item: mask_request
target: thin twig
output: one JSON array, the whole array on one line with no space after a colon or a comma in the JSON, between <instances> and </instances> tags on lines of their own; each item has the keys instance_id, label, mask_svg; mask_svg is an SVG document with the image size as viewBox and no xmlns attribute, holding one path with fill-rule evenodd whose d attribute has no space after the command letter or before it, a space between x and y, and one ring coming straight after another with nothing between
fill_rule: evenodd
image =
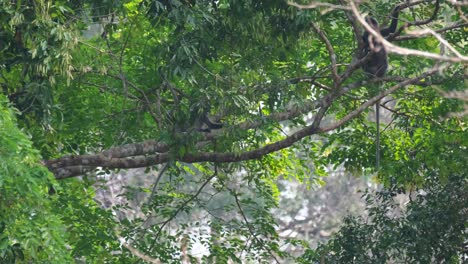
<instances>
[{"instance_id":1,"label":"thin twig","mask_svg":"<svg viewBox=\"0 0 468 264\"><path fill-rule=\"evenodd\" d=\"M463 28L468 26L468 22L466 23L458 22L451 26L446 27L441 29L435 30L436 33L443 33L454 29ZM402 41L414 39L428 36L431 34L427 33L424 36L423 34L415 36L416 35L411 35L399 36L392 40L393 41Z\"/></svg>"},{"instance_id":2,"label":"thin twig","mask_svg":"<svg viewBox=\"0 0 468 264\"><path fill-rule=\"evenodd\" d=\"M131 246L130 244L126 243L126 241L124 238L120 237L118 237L119 240L122 245L123 246L129 250L133 255L147 262L154 264L162 264L162 262L158 259L153 258L143 253L137 249Z\"/></svg>"},{"instance_id":3,"label":"thin twig","mask_svg":"<svg viewBox=\"0 0 468 264\"><path fill-rule=\"evenodd\" d=\"M235 191L230 190L231 193L234 197L236 202L237 208L238 206L239 211L243 218L251 234L257 242L259 245L263 245L262 241L256 236L255 232L252 227L252 226L249 222L242 208L238 197ZM280 263L274 254L273 254L269 248L265 247L265 248L272 257L276 262L276 263Z\"/></svg>"},{"instance_id":4,"label":"thin twig","mask_svg":"<svg viewBox=\"0 0 468 264\"><path fill-rule=\"evenodd\" d=\"M217 176L217 172L215 169L215 171L202 185L195 194L184 202L182 204L167 220L163 222L155 236L155 237L152 243L149 248L150 251L154 246L162 231L165 226L175 218L178 214L180 212L191 202L196 198L197 198L203 189L213 178Z\"/></svg>"},{"instance_id":5,"label":"thin twig","mask_svg":"<svg viewBox=\"0 0 468 264\"><path fill-rule=\"evenodd\" d=\"M158 184L164 173L169 166L170 162L167 162L161 170L159 171L155 181L153 187L152 191L148 199L148 202L152 202L151 201L154 196L154 195L156 192Z\"/></svg>"},{"instance_id":6,"label":"thin twig","mask_svg":"<svg viewBox=\"0 0 468 264\"><path fill-rule=\"evenodd\" d=\"M441 55L436 54L428 52L411 49L399 47L392 44L383 37L370 26L359 13L356 6L353 1L350 1L351 8L359 22L364 26L366 30L382 44L388 53L389 52L394 53L402 55L411 55L415 56L424 57L440 61L454 62L468 62L468 57L464 56L460 57L452 57Z\"/></svg>"},{"instance_id":7,"label":"thin twig","mask_svg":"<svg viewBox=\"0 0 468 264\"><path fill-rule=\"evenodd\" d=\"M328 51L329 56L331 63L332 75L335 89L337 89L340 83L341 83L341 79L339 75L338 76L337 68L336 55L332 46L332 45L325 34L324 33L315 23L311 23L313 28L320 37L325 44Z\"/></svg>"},{"instance_id":8,"label":"thin twig","mask_svg":"<svg viewBox=\"0 0 468 264\"><path fill-rule=\"evenodd\" d=\"M313 2L309 4L305 5L298 4L294 2L290 1L288 1L288 4L292 6L296 7L300 9L313 9L319 7L326 7L331 9L348 10L351 8L347 7L340 5L336 5L328 3L318 2Z\"/></svg>"},{"instance_id":9,"label":"thin twig","mask_svg":"<svg viewBox=\"0 0 468 264\"><path fill-rule=\"evenodd\" d=\"M361 113L366 109L377 102L384 97L408 85L427 77L440 71L444 67L436 66L417 77L402 82L384 91L373 97L356 109L337 122L333 124L326 127L323 127L318 130L321 132L327 132L335 129L343 125Z\"/></svg>"},{"instance_id":10,"label":"thin twig","mask_svg":"<svg viewBox=\"0 0 468 264\"><path fill-rule=\"evenodd\" d=\"M441 36L434 31L428 28L420 30L407 33L410 35L414 35L419 37L426 34L430 34L432 35L439 40L440 44L441 43L456 55L457 57L461 58L465 57L461 54L446 40Z\"/></svg>"}]
</instances>

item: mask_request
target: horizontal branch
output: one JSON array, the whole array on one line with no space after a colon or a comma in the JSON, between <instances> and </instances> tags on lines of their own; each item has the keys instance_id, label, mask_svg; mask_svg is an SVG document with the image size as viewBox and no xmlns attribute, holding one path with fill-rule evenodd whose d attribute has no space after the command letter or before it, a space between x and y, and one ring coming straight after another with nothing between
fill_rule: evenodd
<instances>
[{"instance_id":1,"label":"horizontal branch","mask_svg":"<svg viewBox=\"0 0 468 264\"><path fill-rule=\"evenodd\" d=\"M55 175L57 179L61 179L68 178L80 175L93 168L101 167L111 169L122 169L146 167L168 162L172 158L169 153L162 153L150 155L142 155L123 158L110 156L113 150L120 156L124 153L137 153L137 149L142 152L144 146L156 146L155 142L149 141L144 143L130 144L111 149L98 154L90 154L64 157L57 159L43 162ZM338 95L328 95L323 98L320 103L322 106L316 115L312 124L287 137L284 139L267 145L260 148L240 153L232 152L223 153L207 152L202 152L190 153L176 159L187 163L204 162L213 162L218 163L237 162L261 158L266 155L291 146L296 142L306 137L316 133L325 113L332 101L332 97Z\"/></svg>"},{"instance_id":2,"label":"horizontal branch","mask_svg":"<svg viewBox=\"0 0 468 264\"><path fill-rule=\"evenodd\" d=\"M336 5L328 3L316 2L312 2L307 5L303 5L290 1L288 1L288 4L292 6L296 7L299 9L313 9L319 7L323 7L331 9L345 10L349 10L349 7L344 6L340 5Z\"/></svg>"},{"instance_id":3,"label":"horizontal branch","mask_svg":"<svg viewBox=\"0 0 468 264\"><path fill-rule=\"evenodd\" d=\"M310 102L305 108L293 107L289 108L289 112L275 113L268 117L277 120L285 120L289 118L310 111L305 111L312 108L319 109L312 124L281 140L253 150L246 151L241 153L233 152L220 153L212 152L198 152L190 153L176 159L187 163L206 162L224 163L231 162L237 162L256 159L285 148L289 147L300 140L311 135L332 130L344 124L365 110L365 108L373 104L381 98L409 84L416 84L425 86L429 83L419 81L435 72L433 70L415 78L407 79L400 77L391 76L355 82L348 85L333 93L326 95L321 99L316 101ZM125 169L147 167L164 163L169 161L174 158L169 152L170 148L167 144L153 140L148 140L140 143L127 144L105 150L97 154L89 154L73 156L67 156L52 160L45 161L44 163L55 175L57 179L62 179L82 175L99 167L110 169ZM324 128L319 128L321 121L324 116L327 109L336 99L344 95L355 88L371 83L377 83L384 81L401 81L400 83L381 94L371 99L367 102L334 125ZM255 122L246 122L239 125L240 128L246 129L259 125ZM202 141L197 144L196 149L199 149L208 142Z\"/></svg>"}]
</instances>

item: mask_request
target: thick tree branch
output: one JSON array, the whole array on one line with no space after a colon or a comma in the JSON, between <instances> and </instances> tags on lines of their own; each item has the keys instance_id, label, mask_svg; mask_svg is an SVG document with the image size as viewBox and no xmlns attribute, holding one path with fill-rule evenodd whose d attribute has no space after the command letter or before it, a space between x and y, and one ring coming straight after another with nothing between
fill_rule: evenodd
<instances>
[{"instance_id":1,"label":"thick tree branch","mask_svg":"<svg viewBox=\"0 0 468 264\"><path fill-rule=\"evenodd\" d=\"M107 157L101 154L92 155L92 154L72 156L65 157L54 160L46 161L45 165L55 174L57 179L62 179L81 175L89 169L93 169L99 167L110 169L115 169L119 168L123 169L147 167L170 161L168 152L163 154L135 156L127 158L113 158Z\"/></svg>"},{"instance_id":2,"label":"thick tree branch","mask_svg":"<svg viewBox=\"0 0 468 264\"><path fill-rule=\"evenodd\" d=\"M120 158L141 155L155 153L164 153L169 151L169 147L167 144L155 141L156 140L149 140L139 143L127 144L111 148L102 152L102 156L103 155L107 157Z\"/></svg>"},{"instance_id":3,"label":"thick tree branch","mask_svg":"<svg viewBox=\"0 0 468 264\"><path fill-rule=\"evenodd\" d=\"M103 167L110 169L121 168L125 169L132 168L146 167L167 162L171 159L170 153L164 153L152 155L143 155L124 158L118 158L106 156L103 153L94 155L90 154L85 155L69 156L53 160L45 161L45 165L55 174L58 179L62 179L81 175L84 170L79 168ZM225 153L216 153L206 152L190 153L176 159L188 163L203 162L215 162L219 163L236 162L257 159L281 149L289 147L296 142L304 138L317 132L318 127L332 101L333 97L337 97L339 95L327 95L321 101L321 107L315 116L313 123L290 136L284 139L260 148L240 153L229 152ZM118 147L121 153L125 153L122 147ZM127 146L135 150L132 144Z\"/></svg>"},{"instance_id":4,"label":"thick tree branch","mask_svg":"<svg viewBox=\"0 0 468 264\"><path fill-rule=\"evenodd\" d=\"M289 119L304 113L307 113L314 109L319 109L312 124L302 129L280 141L267 145L260 148L240 153L229 152L225 153L201 152L191 153L177 159L178 160L189 163L202 162L236 162L248 160L257 159L274 152L291 146L298 141L308 136L318 133L331 130L333 128L325 129L318 129L319 124L329 106L339 97L358 87L371 83L378 83L384 81L402 81L397 86L400 88L408 84L416 84L424 86L431 85L426 82L420 82L421 78L406 79L398 76L387 76L387 77L355 82L348 85L333 93L328 94L320 100L312 101L307 105L300 108L297 106L292 107L286 112L272 114L268 118L280 121ZM169 153L170 147L166 144L152 140L148 140L143 142L123 145L105 150L98 154L90 154L74 156L68 156L43 162L55 175L57 179L62 179L77 176L89 172L98 167L113 169L124 169L146 167L168 162L174 157ZM239 128L246 129L259 126L260 122L246 122L239 125ZM195 149L199 149L208 143L202 141L197 144ZM355 113L351 113L350 119L364 110ZM337 127L349 121L349 119L337 125ZM376 102L372 102L364 105L369 106ZM217 136L211 133L213 139ZM389 93L394 92L391 89Z\"/></svg>"}]
</instances>

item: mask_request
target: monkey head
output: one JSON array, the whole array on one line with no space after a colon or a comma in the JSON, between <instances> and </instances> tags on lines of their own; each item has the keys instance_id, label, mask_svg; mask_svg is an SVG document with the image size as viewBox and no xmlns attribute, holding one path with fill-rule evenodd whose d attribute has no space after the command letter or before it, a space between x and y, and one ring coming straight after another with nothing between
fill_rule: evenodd
<instances>
[{"instance_id":1,"label":"monkey head","mask_svg":"<svg viewBox=\"0 0 468 264\"><path fill-rule=\"evenodd\" d=\"M377 21L374 17L370 16L366 16L365 19L366 23L368 23L373 29L377 30L379 29L379 25Z\"/></svg>"}]
</instances>

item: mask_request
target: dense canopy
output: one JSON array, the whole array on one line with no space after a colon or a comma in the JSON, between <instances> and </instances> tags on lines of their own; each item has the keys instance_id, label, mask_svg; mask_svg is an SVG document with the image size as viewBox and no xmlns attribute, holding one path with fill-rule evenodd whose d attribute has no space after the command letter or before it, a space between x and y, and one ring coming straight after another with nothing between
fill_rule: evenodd
<instances>
[{"instance_id":1,"label":"dense canopy","mask_svg":"<svg viewBox=\"0 0 468 264\"><path fill-rule=\"evenodd\" d=\"M59 1L39 0L1 1L0 7L0 262L5 263L347 263L459 263L466 257L467 181L467 58L466 51L468 22L463 1L349 1L191 0ZM283 190L277 182L284 179L314 187L324 183L324 177L338 169L344 169L357 177L363 176L380 185L378 191L365 192L367 215L347 217L329 241L316 246L305 239L292 239L279 235L276 213ZM389 66L385 76L372 78L361 69L373 56L361 56L365 44L361 34L369 27L364 18L370 14L383 25L389 25L391 12L398 4L400 12L396 31L385 39L375 31L369 37L388 53ZM106 187L105 182L117 176L125 178L123 203L111 207L96 202L95 194ZM399 214L394 197L403 193L412 198ZM376 105L380 110L380 127L376 126L374 115ZM146 175L144 183L139 182L138 173ZM380 165L376 167L376 156L380 156ZM291 245L297 249L294 253L287 249ZM195 254L202 247L204 254Z\"/></svg>"}]
</instances>

